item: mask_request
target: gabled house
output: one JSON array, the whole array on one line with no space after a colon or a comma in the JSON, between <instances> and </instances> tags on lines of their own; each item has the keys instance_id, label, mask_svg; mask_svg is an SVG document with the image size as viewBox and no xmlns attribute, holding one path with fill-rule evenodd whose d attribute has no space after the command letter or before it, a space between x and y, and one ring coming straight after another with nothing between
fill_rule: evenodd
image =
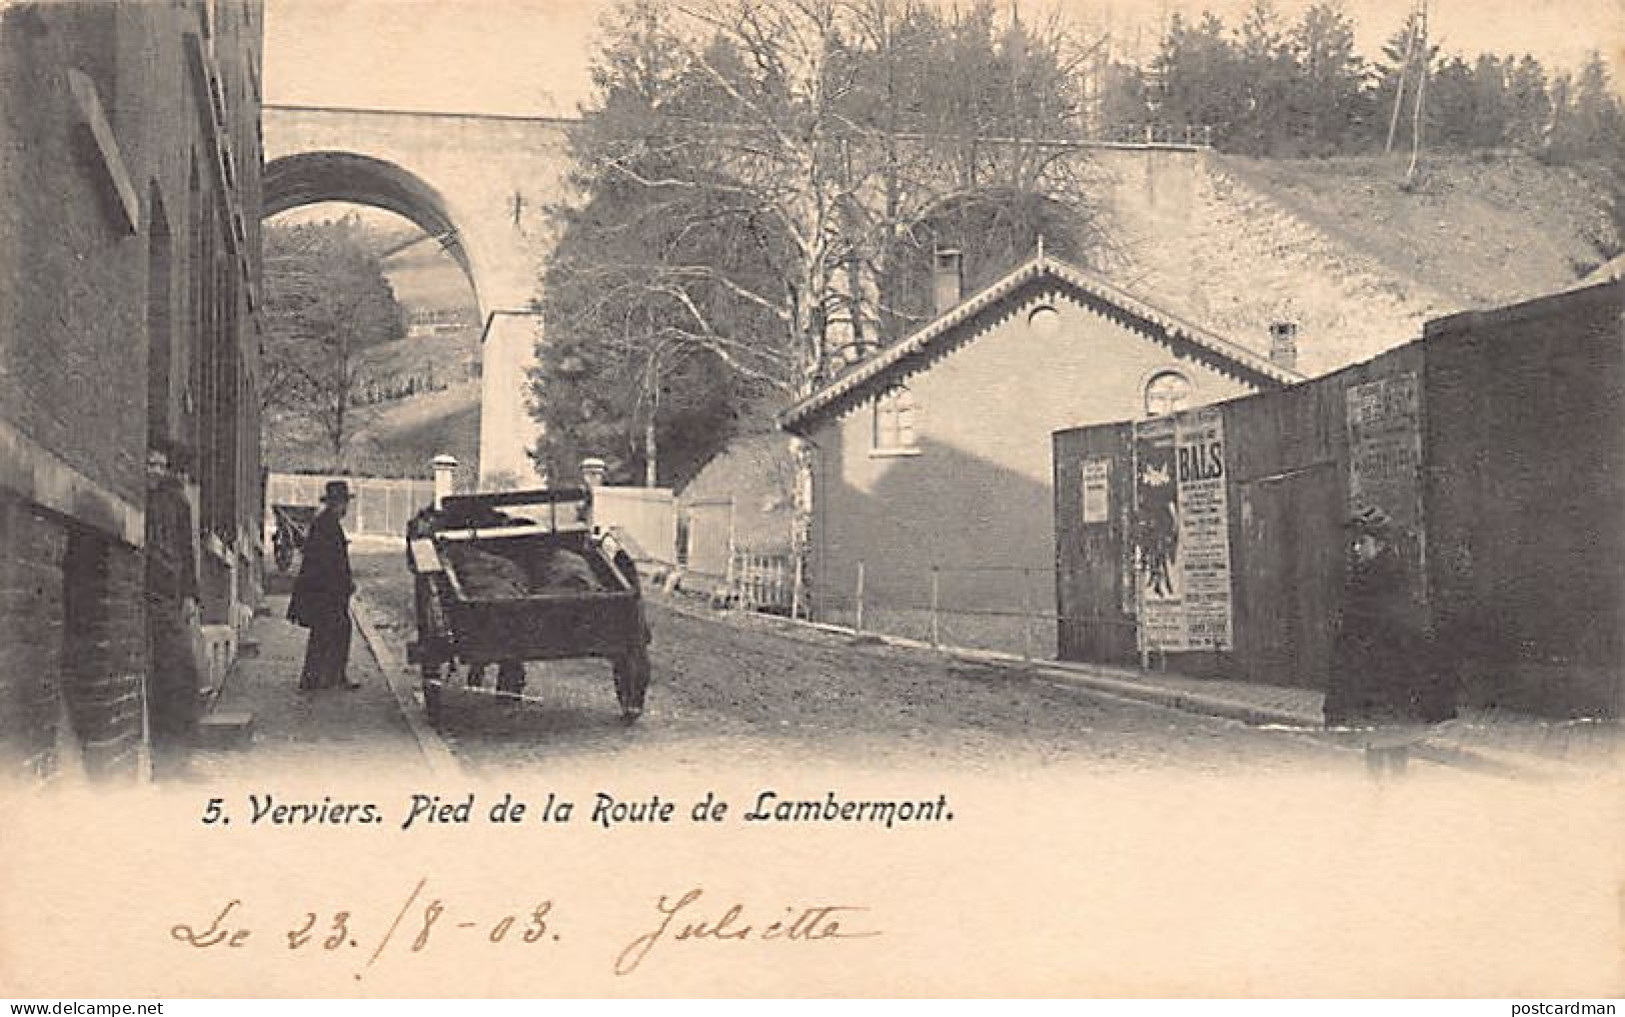
<instances>
[{"instance_id":1,"label":"gabled house","mask_svg":"<svg viewBox=\"0 0 1625 1017\"><path fill-rule=\"evenodd\" d=\"M968 299L960 300L958 256L942 251L937 268L938 316L917 332L871 357L781 414L780 427L812 445L814 484L807 587L811 609L819 619L861 627L960 644L1052 655L1055 645L1055 518L1078 507L1053 503L1052 432L1085 424L1158 415L1301 381L1286 355L1273 358L1154 307L1091 272L1040 253ZM1275 336L1278 354L1290 354L1290 329Z\"/></svg>"}]
</instances>

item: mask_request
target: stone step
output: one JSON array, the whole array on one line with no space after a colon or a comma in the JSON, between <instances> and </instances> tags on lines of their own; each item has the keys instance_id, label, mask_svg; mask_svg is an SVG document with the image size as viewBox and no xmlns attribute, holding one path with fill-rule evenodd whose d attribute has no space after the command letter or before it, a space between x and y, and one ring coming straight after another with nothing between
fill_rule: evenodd
<instances>
[{"instance_id":1,"label":"stone step","mask_svg":"<svg viewBox=\"0 0 1625 1017\"><path fill-rule=\"evenodd\" d=\"M199 720L197 740L199 748L208 750L237 749L247 749L252 742L253 716L249 711L226 710L211 713Z\"/></svg>"}]
</instances>

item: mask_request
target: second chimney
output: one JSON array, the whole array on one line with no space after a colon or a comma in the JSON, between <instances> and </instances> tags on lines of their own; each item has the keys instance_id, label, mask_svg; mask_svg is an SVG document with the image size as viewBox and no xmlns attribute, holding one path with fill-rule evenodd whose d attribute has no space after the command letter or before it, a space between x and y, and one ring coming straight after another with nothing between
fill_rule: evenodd
<instances>
[{"instance_id":1,"label":"second chimney","mask_svg":"<svg viewBox=\"0 0 1625 1017\"><path fill-rule=\"evenodd\" d=\"M958 304L962 298L962 252L957 249L939 249L935 251L933 271L933 308L936 315L940 316Z\"/></svg>"},{"instance_id":2,"label":"second chimney","mask_svg":"<svg viewBox=\"0 0 1625 1017\"><path fill-rule=\"evenodd\" d=\"M1298 347L1297 343L1298 325L1294 322L1274 322L1269 327L1271 342L1269 358L1277 366L1290 371L1297 371Z\"/></svg>"}]
</instances>

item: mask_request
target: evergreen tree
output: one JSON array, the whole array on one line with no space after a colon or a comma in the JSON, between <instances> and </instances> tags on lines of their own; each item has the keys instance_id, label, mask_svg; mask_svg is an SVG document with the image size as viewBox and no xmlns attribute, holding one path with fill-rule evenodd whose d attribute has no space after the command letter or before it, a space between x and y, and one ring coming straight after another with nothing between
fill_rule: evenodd
<instances>
[{"instance_id":1,"label":"evergreen tree","mask_svg":"<svg viewBox=\"0 0 1625 1017\"><path fill-rule=\"evenodd\" d=\"M1372 121L1364 89L1365 65L1354 49L1354 27L1339 0L1321 0L1306 9L1290 36L1299 72L1298 83L1287 103L1287 121L1293 137L1303 146L1305 154L1325 154L1353 148L1361 137L1369 136Z\"/></svg>"},{"instance_id":2,"label":"evergreen tree","mask_svg":"<svg viewBox=\"0 0 1625 1017\"><path fill-rule=\"evenodd\" d=\"M1246 104L1247 97L1234 46L1227 37L1221 18L1205 10L1200 20L1192 27L1177 11L1172 17L1155 64L1156 90L1156 111L1161 122L1178 127L1212 127L1221 139L1227 138Z\"/></svg>"},{"instance_id":3,"label":"evergreen tree","mask_svg":"<svg viewBox=\"0 0 1625 1017\"><path fill-rule=\"evenodd\" d=\"M1286 149L1287 137L1280 113L1297 85L1299 70L1293 51L1286 38L1284 26L1272 0L1254 0L1238 32L1236 72L1242 84L1242 99L1230 129L1226 134L1226 145L1230 150L1259 155L1275 154Z\"/></svg>"},{"instance_id":4,"label":"evergreen tree","mask_svg":"<svg viewBox=\"0 0 1625 1017\"><path fill-rule=\"evenodd\" d=\"M1625 154L1625 118L1620 101L1613 91L1607 66L1598 51L1593 50L1588 55L1573 84L1572 97L1553 131L1551 143L1558 158L1573 160L1594 159L1616 159Z\"/></svg>"},{"instance_id":5,"label":"evergreen tree","mask_svg":"<svg viewBox=\"0 0 1625 1017\"><path fill-rule=\"evenodd\" d=\"M1477 85L1473 69L1459 56L1453 56L1439 63L1430 73L1425 110L1427 128L1426 146L1466 151L1473 146L1477 116Z\"/></svg>"},{"instance_id":6,"label":"evergreen tree","mask_svg":"<svg viewBox=\"0 0 1625 1017\"><path fill-rule=\"evenodd\" d=\"M1146 77L1137 66L1118 61L1112 61L1106 65L1102 78L1099 117L1100 123L1108 134L1141 127L1154 120Z\"/></svg>"},{"instance_id":7,"label":"evergreen tree","mask_svg":"<svg viewBox=\"0 0 1625 1017\"><path fill-rule=\"evenodd\" d=\"M1545 70L1533 56L1526 54L1513 65L1509 59L1510 67L1504 108L1506 117L1505 136L1508 143L1531 152L1539 151L1542 146L1552 114L1552 102L1548 90Z\"/></svg>"},{"instance_id":8,"label":"evergreen tree","mask_svg":"<svg viewBox=\"0 0 1625 1017\"><path fill-rule=\"evenodd\" d=\"M1478 56L1472 70L1473 88L1472 120L1469 131L1469 145L1476 150L1499 148L1507 143L1509 135L1508 82L1513 59L1500 60L1493 54L1485 53Z\"/></svg>"}]
</instances>

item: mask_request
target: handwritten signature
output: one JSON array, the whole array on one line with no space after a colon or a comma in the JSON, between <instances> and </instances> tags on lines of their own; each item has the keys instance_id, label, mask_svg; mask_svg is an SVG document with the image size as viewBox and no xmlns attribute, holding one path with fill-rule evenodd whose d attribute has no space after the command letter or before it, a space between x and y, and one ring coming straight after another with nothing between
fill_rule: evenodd
<instances>
[{"instance_id":1,"label":"handwritten signature","mask_svg":"<svg viewBox=\"0 0 1625 1017\"><path fill-rule=\"evenodd\" d=\"M547 944L561 941L553 900L546 900L496 916L479 916L456 910L444 899L426 893L428 878L420 878L387 925L375 925L349 910L308 911L279 929L287 950L320 953L368 953L363 970L375 963L400 933L402 945L410 936L410 952L419 953L442 934L481 939L491 944ZM862 925L868 906L824 903L783 907L780 918L755 918L744 902L713 905L703 888L692 888L679 896L661 895L654 904L654 921L615 953L612 969L616 976L631 976L658 946L665 943L814 942L823 940L874 938L883 932ZM170 929L171 939L194 950L243 949L260 944L245 901L234 897L211 912L212 917L202 923L177 922Z\"/></svg>"},{"instance_id":2,"label":"handwritten signature","mask_svg":"<svg viewBox=\"0 0 1625 1017\"><path fill-rule=\"evenodd\" d=\"M881 935L880 930L854 930L843 927L842 922L870 909L862 906L825 904L785 908L787 917L761 924L747 920L745 904L732 903L717 917L704 917L704 910L700 905L704 890L695 887L673 902L666 896L661 896L654 907L661 917L653 928L637 936L616 957L614 973L620 976L633 974L656 945L668 939L672 941L807 941L870 938Z\"/></svg>"}]
</instances>

